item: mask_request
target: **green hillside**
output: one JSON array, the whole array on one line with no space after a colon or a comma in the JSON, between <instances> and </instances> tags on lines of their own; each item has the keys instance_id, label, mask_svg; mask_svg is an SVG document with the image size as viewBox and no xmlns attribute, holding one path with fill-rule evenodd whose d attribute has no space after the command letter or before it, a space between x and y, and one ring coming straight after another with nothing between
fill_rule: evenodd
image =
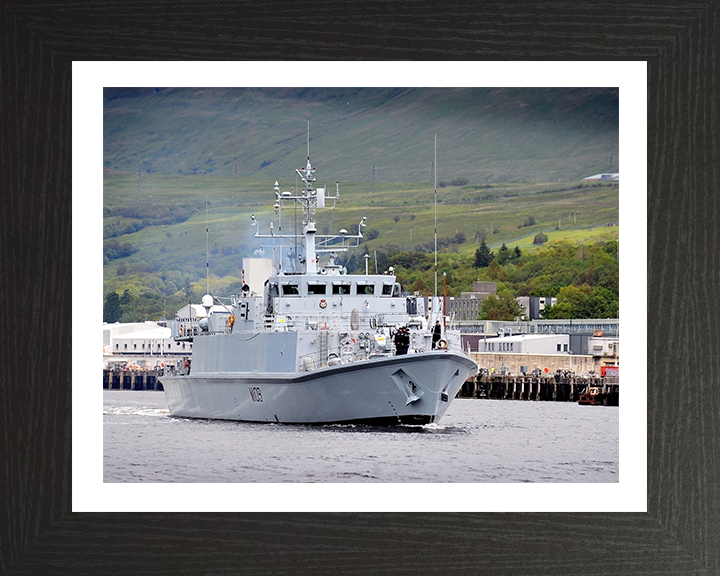
<instances>
[{"instance_id":1,"label":"green hillside","mask_svg":"<svg viewBox=\"0 0 720 576\"><path fill-rule=\"evenodd\" d=\"M201 174L233 177L235 166L243 177L274 179L290 173L305 160L307 145L307 124L309 120L313 161L340 181L370 182L374 165L376 182L429 182L437 135L437 180L466 178L475 183L530 182L573 182L591 174L618 168L618 91L614 89L386 89L355 88L333 89L123 89L106 88L104 95L104 168L116 171L173 174Z\"/></svg>"}]
</instances>

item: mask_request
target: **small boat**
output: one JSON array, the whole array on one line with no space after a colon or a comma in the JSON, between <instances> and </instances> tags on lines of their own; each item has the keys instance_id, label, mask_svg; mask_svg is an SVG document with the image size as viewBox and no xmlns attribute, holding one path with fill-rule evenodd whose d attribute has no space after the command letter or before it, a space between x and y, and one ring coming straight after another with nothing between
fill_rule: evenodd
<instances>
[{"instance_id":1,"label":"small boat","mask_svg":"<svg viewBox=\"0 0 720 576\"><path fill-rule=\"evenodd\" d=\"M291 235L270 225L270 234L261 234L259 221L252 215L256 238L270 241L280 254L291 256L278 258L261 294L252 293L248 285L226 305L208 293L203 298L204 317L197 319L178 318L172 325L173 337L179 342L192 341L192 354L189 371L161 377L171 416L291 424L426 424L440 421L464 382L477 373L478 365L461 349L460 332L443 328L437 304L433 316L420 296L405 293L392 273L366 274L349 274L337 261L339 253L359 244L366 218L360 220L356 235L342 229L333 235L318 235L314 214L324 207L334 207L340 196L338 181L334 195L326 195L325 189L315 187L315 170L308 155L306 167L296 170L305 187L299 191L282 191L276 181L274 209L302 208L302 228Z\"/></svg>"},{"instance_id":2,"label":"small boat","mask_svg":"<svg viewBox=\"0 0 720 576\"><path fill-rule=\"evenodd\" d=\"M601 406L618 405L618 393L616 389L613 394L613 392L606 390L606 386L588 386L585 392L579 395L578 402L579 405Z\"/></svg>"},{"instance_id":3,"label":"small boat","mask_svg":"<svg viewBox=\"0 0 720 576\"><path fill-rule=\"evenodd\" d=\"M603 397L599 392L597 388L591 388L589 391L579 395L578 404L583 405L601 405Z\"/></svg>"}]
</instances>

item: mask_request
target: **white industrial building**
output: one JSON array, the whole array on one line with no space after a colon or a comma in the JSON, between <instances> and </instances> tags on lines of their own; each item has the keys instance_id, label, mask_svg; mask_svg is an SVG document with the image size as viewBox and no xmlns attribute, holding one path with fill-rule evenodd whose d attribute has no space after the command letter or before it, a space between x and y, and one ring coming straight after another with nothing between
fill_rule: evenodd
<instances>
[{"instance_id":1,"label":"white industrial building","mask_svg":"<svg viewBox=\"0 0 720 576\"><path fill-rule=\"evenodd\" d=\"M103 324L103 354L106 361L118 360L131 358L136 360L143 359L149 361L155 358L185 356L189 355L192 350L192 342L176 342L171 336L171 329L155 322L144 322L142 323L125 323Z\"/></svg>"},{"instance_id":2,"label":"white industrial building","mask_svg":"<svg viewBox=\"0 0 720 576\"><path fill-rule=\"evenodd\" d=\"M126 362L151 368L157 365L161 365L167 361L190 356L192 352L192 341L177 341L172 336L172 331L164 321L158 322L147 321L135 323L103 323L103 357L106 364L110 362ZM174 321L197 327L201 319L207 317L208 311L204 306L197 304L188 304L176 312ZM210 306L210 312L229 315L227 307L220 305Z\"/></svg>"},{"instance_id":3,"label":"white industrial building","mask_svg":"<svg viewBox=\"0 0 720 576\"><path fill-rule=\"evenodd\" d=\"M619 357L619 337L598 337L594 336L587 339L587 349L586 353L593 356L612 357Z\"/></svg>"},{"instance_id":4,"label":"white industrial building","mask_svg":"<svg viewBox=\"0 0 720 576\"><path fill-rule=\"evenodd\" d=\"M582 182L595 181L619 181L619 173L602 173L583 178Z\"/></svg>"},{"instance_id":5,"label":"white industrial building","mask_svg":"<svg viewBox=\"0 0 720 576\"><path fill-rule=\"evenodd\" d=\"M519 334L510 336L503 336L492 338L483 339L478 341L478 352L521 354L570 354L570 334L550 334L546 335L538 334Z\"/></svg>"}]
</instances>

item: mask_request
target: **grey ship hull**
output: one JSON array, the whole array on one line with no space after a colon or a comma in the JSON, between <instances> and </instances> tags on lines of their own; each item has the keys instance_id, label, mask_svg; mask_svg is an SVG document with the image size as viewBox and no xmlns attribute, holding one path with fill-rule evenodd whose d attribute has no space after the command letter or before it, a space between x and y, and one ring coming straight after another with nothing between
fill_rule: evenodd
<instances>
[{"instance_id":1,"label":"grey ship hull","mask_svg":"<svg viewBox=\"0 0 720 576\"><path fill-rule=\"evenodd\" d=\"M171 415L180 417L302 424L351 423L401 424L424 424L439 421L465 380L476 373L476 364L465 355L446 351L434 351L427 353L385 357L295 374L265 372L261 373L205 373L199 372L184 376L162 377L162 381Z\"/></svg>"}]
</instances>

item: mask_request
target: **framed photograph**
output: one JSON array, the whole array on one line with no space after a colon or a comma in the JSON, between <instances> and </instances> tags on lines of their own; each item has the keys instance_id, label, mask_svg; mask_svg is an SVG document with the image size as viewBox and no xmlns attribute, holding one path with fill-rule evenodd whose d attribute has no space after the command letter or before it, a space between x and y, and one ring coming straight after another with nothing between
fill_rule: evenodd
<instances>
[{"instance_id":1,"label":"framed photograph","mask_svg":"<svg viewBox=\"0 0 720 576\"><path fill-rule=\"evenodd\" d=\"M546 574L714 573L720 564L717 499L713 494L717 447L716 401L711 279L717 276L714 167L716 160L713 65L716 60L717 6L672 7L655 5L576 8L550 4L518 10L497 5L471 11L452 6L428 20L425 11L348 6L342 14L311 15L286 5L270 16L258 6L177 7L171 16L158 4L144 5L142 18L111 4L53 11L6 3L2 8L0 66L4 87L2 173L11 198L3 216L6 251L3 260L4 293L13 304L29 301L34 320L23 322L17 346L7 346L7 373L2 394L6 490L2 498L7 520L0 551L0 568L9 572L125 573L141 565L149 574L182 570L281 573L356 572L521 573ZM185 86L209 85L205 72L221 59L230 63L217 69L258 76L292 53L299 74L339 68L315 60L360 61L359 69L402 74L401 69L423 68L432 73L421 86L486 85L456 79L458 74L504 68L517 74L516 86L620 86L621 155L648 166L627 168L639 177L628 189L628 220L636 221L641 237L629 240L630 270L622 273L621 302L630 301L627 342L624 352L636 358L621 409L620 480L617 484L549 486L458 484L361 486L357 492L320 484L276 487L241 485L193 487L162 484L135 486L104 485L102 477L102 427L93 334L102 305L95 254L101 259L99 221L103 193L77 187L100 182L101 148L80 156L75 124L90 119L89 140L102 131L102 90L109 72L116 74L114 85L132 85L144 73L155 74L152 84L172 85L169 73L186 74ZM627 86L645 85L646 113L623 122L622 64L632 71ZM84 95L74 73L83 68L96 72ZM297 19L326 31L314 38L296 32ZM546 76L570 69L577 77L566 85ZM87 275L89 290L76 290L78 275ZM598 72L602 81L586 80L582 69ZM644 132L639 140L625 140L625 131ZM271 85L294 85L284 76ZM409 62L419 56L443 62ZM236 85L220 78L216 85Z\"/></svg>"}]
</instances>

